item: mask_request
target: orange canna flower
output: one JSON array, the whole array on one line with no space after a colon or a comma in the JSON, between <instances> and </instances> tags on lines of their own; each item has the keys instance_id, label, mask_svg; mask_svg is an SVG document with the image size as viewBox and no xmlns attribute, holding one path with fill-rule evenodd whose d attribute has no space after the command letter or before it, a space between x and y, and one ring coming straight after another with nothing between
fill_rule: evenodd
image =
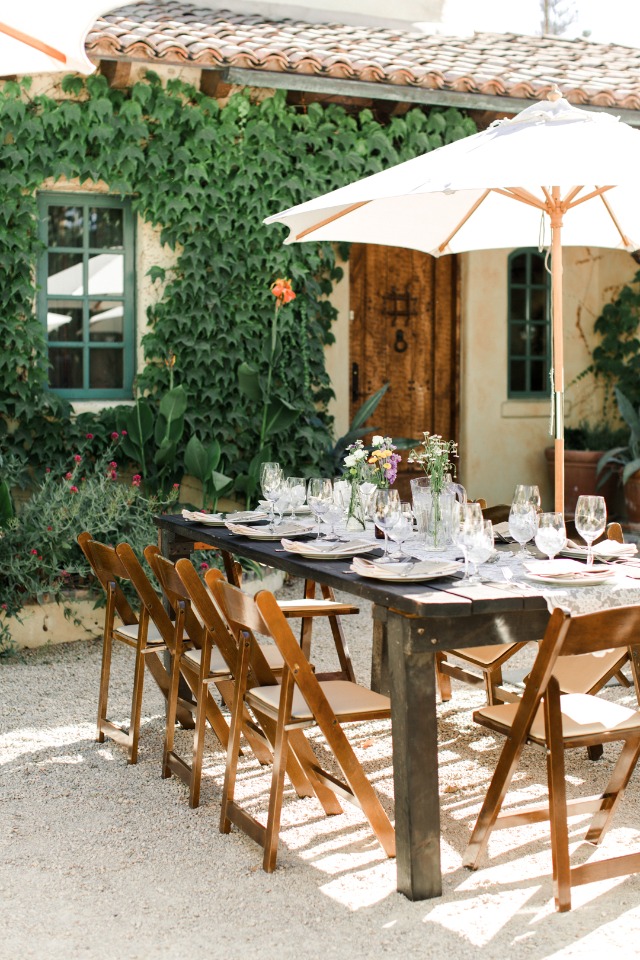
<instances>
[{"instance_id":1,"label":"orange canna flower","mask_svg":"<svg viewBox=\"0 0 640 960\"><path fill-rule=\"evenodd\" d=\"M278 278L274 282L270 287L271 291L280 303L280 305L286 304L296 298L296 295L292 288L290 279Z\"/></svg>"}]
</instances>

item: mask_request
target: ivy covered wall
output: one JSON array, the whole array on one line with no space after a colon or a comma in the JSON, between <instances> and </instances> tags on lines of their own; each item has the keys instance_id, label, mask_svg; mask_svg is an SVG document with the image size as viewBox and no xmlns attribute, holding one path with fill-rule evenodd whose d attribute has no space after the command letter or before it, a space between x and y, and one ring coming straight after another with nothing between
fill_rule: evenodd
<instances>
[{"instance_id":1,"label":"ivy covered wall","mask_svg":"<svg viewBox=\"0 0 640 960\"><path fill-rule=\"evenodd\" d=\"M160 266L149 271L153 282L165 281L163 296L149 311L149 327L143 341L147 365L136 386L157 398L168 386L169 372L162 360L175 353L174 378L188 393L185 441L194 432L204 441L219 439L224 452L226 473L241 474L256 448L261 410L239 395L235 371L243 359L260 366L273 308L268 286L278 276L291 277L298 298L282 312L283 350L277 387L282 398L303 407L297 422L278 437L278 458L288 465L314 464L329 440L331 425L325 409L332 392L324 366L324 346L330 342L335 310L327 298L340 274L332 244L283 245L284 228L263 226L264 216L476 131L473 122L455 109L412 110L382 126L367 109L354 118L339 105L290 106L283 91L254 104L249 91L233 96L225 107L177 79L164 84L150 73L127 90L112 90L103 76L64 78L64 100L29 95L29 86L7 82L0 92L0 383L0 451L26 451L34 467L71 442L74 431L88 426L73 426L68 406L47 392L43 329L34 316L36 237L36 191L45 180L78 179L85 189L102 180L114 194L128 195L140 217L161 228L161 240L177 252L176 268L166 275Z\"/></svg>"}]
</instances>

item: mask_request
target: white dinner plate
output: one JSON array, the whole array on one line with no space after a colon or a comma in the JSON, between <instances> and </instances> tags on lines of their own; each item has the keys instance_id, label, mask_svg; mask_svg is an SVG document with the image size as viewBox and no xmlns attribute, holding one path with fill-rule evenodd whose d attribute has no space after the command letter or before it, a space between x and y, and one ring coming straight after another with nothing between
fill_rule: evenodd
<instances>
[{"instance_id":1,"label":"white dinner plate","mask_svg":"<svg viewBox=\"0 0 640 960\"><path fill-rule=\"evenodd\" d=\"M288 552L309 559L332 560L347 559L357 555L366 554L378 548L378 544L360 540L355 540L343 543L339 547L328 544L326 549L312 548L312 543L300 543L289 546L286 539L282 539L282 546Z\"/></svg>"},{"instance_id":2,"label":"white dinner plate","mask_svg":"<svg viewBox=\"0 0 640 960\"><path fill-rule=\"evenodd\" d=\"M262 511L243 511L233 512L225 514L221 513L207 514L200 511L194 511L182 510L182 516L185 520L207 526L218 527L223 527L228 520L241 523L257 523L268 519L267 514Z\"/></svg>"},{"instance_id":3,"label":"white dinner plate","mask_svg":"<svg viewBox=\"0 0 640 960\"><path fill-rule=\"evenodd\" d=\"M391 582L401 582L405 583L422 582L449 576L462 568L462 563L452 562L447 563L425 560L418 563L414 569L405 574L403 572L410 564L393 564L383 565L371 564L366 566L362 564L352 565L350 569L354 572L364 577Z\"/></svg>"}]
</instances>

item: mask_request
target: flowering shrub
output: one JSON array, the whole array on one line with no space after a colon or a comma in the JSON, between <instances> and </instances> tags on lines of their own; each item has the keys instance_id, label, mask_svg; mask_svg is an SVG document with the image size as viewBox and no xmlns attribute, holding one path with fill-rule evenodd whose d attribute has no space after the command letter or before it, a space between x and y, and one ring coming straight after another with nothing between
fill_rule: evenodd
<instances>
[{"instance_id":1,"label":"flowering shrub","mask_svg":"<svg viewBox=\"0 0 640 960\"><path fill-rule=\"evenodd\" d=\"M346 468L346 474L359 482L366 481L372 482L381 488L389 487L395 482L401 457L396 451L396 447L390 437L373 436L371 450L366 449L361 439L357 440L347 448L347 454L343 461Z\"/></svg>"},{"instance_id":2,"label":"flowering shrub","mask_svg":"<svg viewBox=\"0 0 640 960\"><path fill-rule=\"evenodd\" d=\"M62 473L52 470L47 471L41 484L16 516L9 520L0 533L0 612L7 616L18 615L27 601L51 598L64 604L67 588L80 585L95 587L88 565L76 541L78 534L87 529L96 539L113 544L126 539L138 554L150 543L157 542L157 531L152 518L177 500L178 490L174 488L164 497L146 497L140 487L141 477L137 474L131 483L121 482L118 477L117 445L121 436L115 433L106 451L95 458L90 451L92 437L87 436L85 448L73 456L70 469ZM0 653L10 648L8 629L0 617ZM101 597L102 591L96 589L96 595Z\"/></svg>"}]
</instances>

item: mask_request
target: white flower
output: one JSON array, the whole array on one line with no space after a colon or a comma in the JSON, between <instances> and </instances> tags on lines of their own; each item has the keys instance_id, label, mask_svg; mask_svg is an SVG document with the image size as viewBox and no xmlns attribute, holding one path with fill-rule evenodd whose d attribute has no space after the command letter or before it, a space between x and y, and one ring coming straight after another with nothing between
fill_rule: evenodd
<instances>
[{"instance_id":1,"label":"white flower","mask_svg":"<svg viewBox=\"0 0 640 960\"><path fill-rule=\"evenodd\" d=\"M352 467L356 466L357 460L356 455L347 455L344 459L344 464L348 467Z\"/></svg>"},{"instance_id":2,"label":"white flower","mask_svg":"<svg viewBox=\"0 0 640 960\"><path fill-rule=\"evenodd\" d=\"M366 451L363 449L359 449L355 451L353 455L354 459L358 461L364 459L367 455Z\"/></svg>"},{"instance_id":3,"label":"white flower","mask_svg":"<svg viewBox=\"0 0 640 960\"><path fill-rule=\"evenodd\" d=\"M381 436L377 435L372 438L372 446L377 447L378 447L382 446L384 442L384 438Z\"/></svg>"}]
</instances>

